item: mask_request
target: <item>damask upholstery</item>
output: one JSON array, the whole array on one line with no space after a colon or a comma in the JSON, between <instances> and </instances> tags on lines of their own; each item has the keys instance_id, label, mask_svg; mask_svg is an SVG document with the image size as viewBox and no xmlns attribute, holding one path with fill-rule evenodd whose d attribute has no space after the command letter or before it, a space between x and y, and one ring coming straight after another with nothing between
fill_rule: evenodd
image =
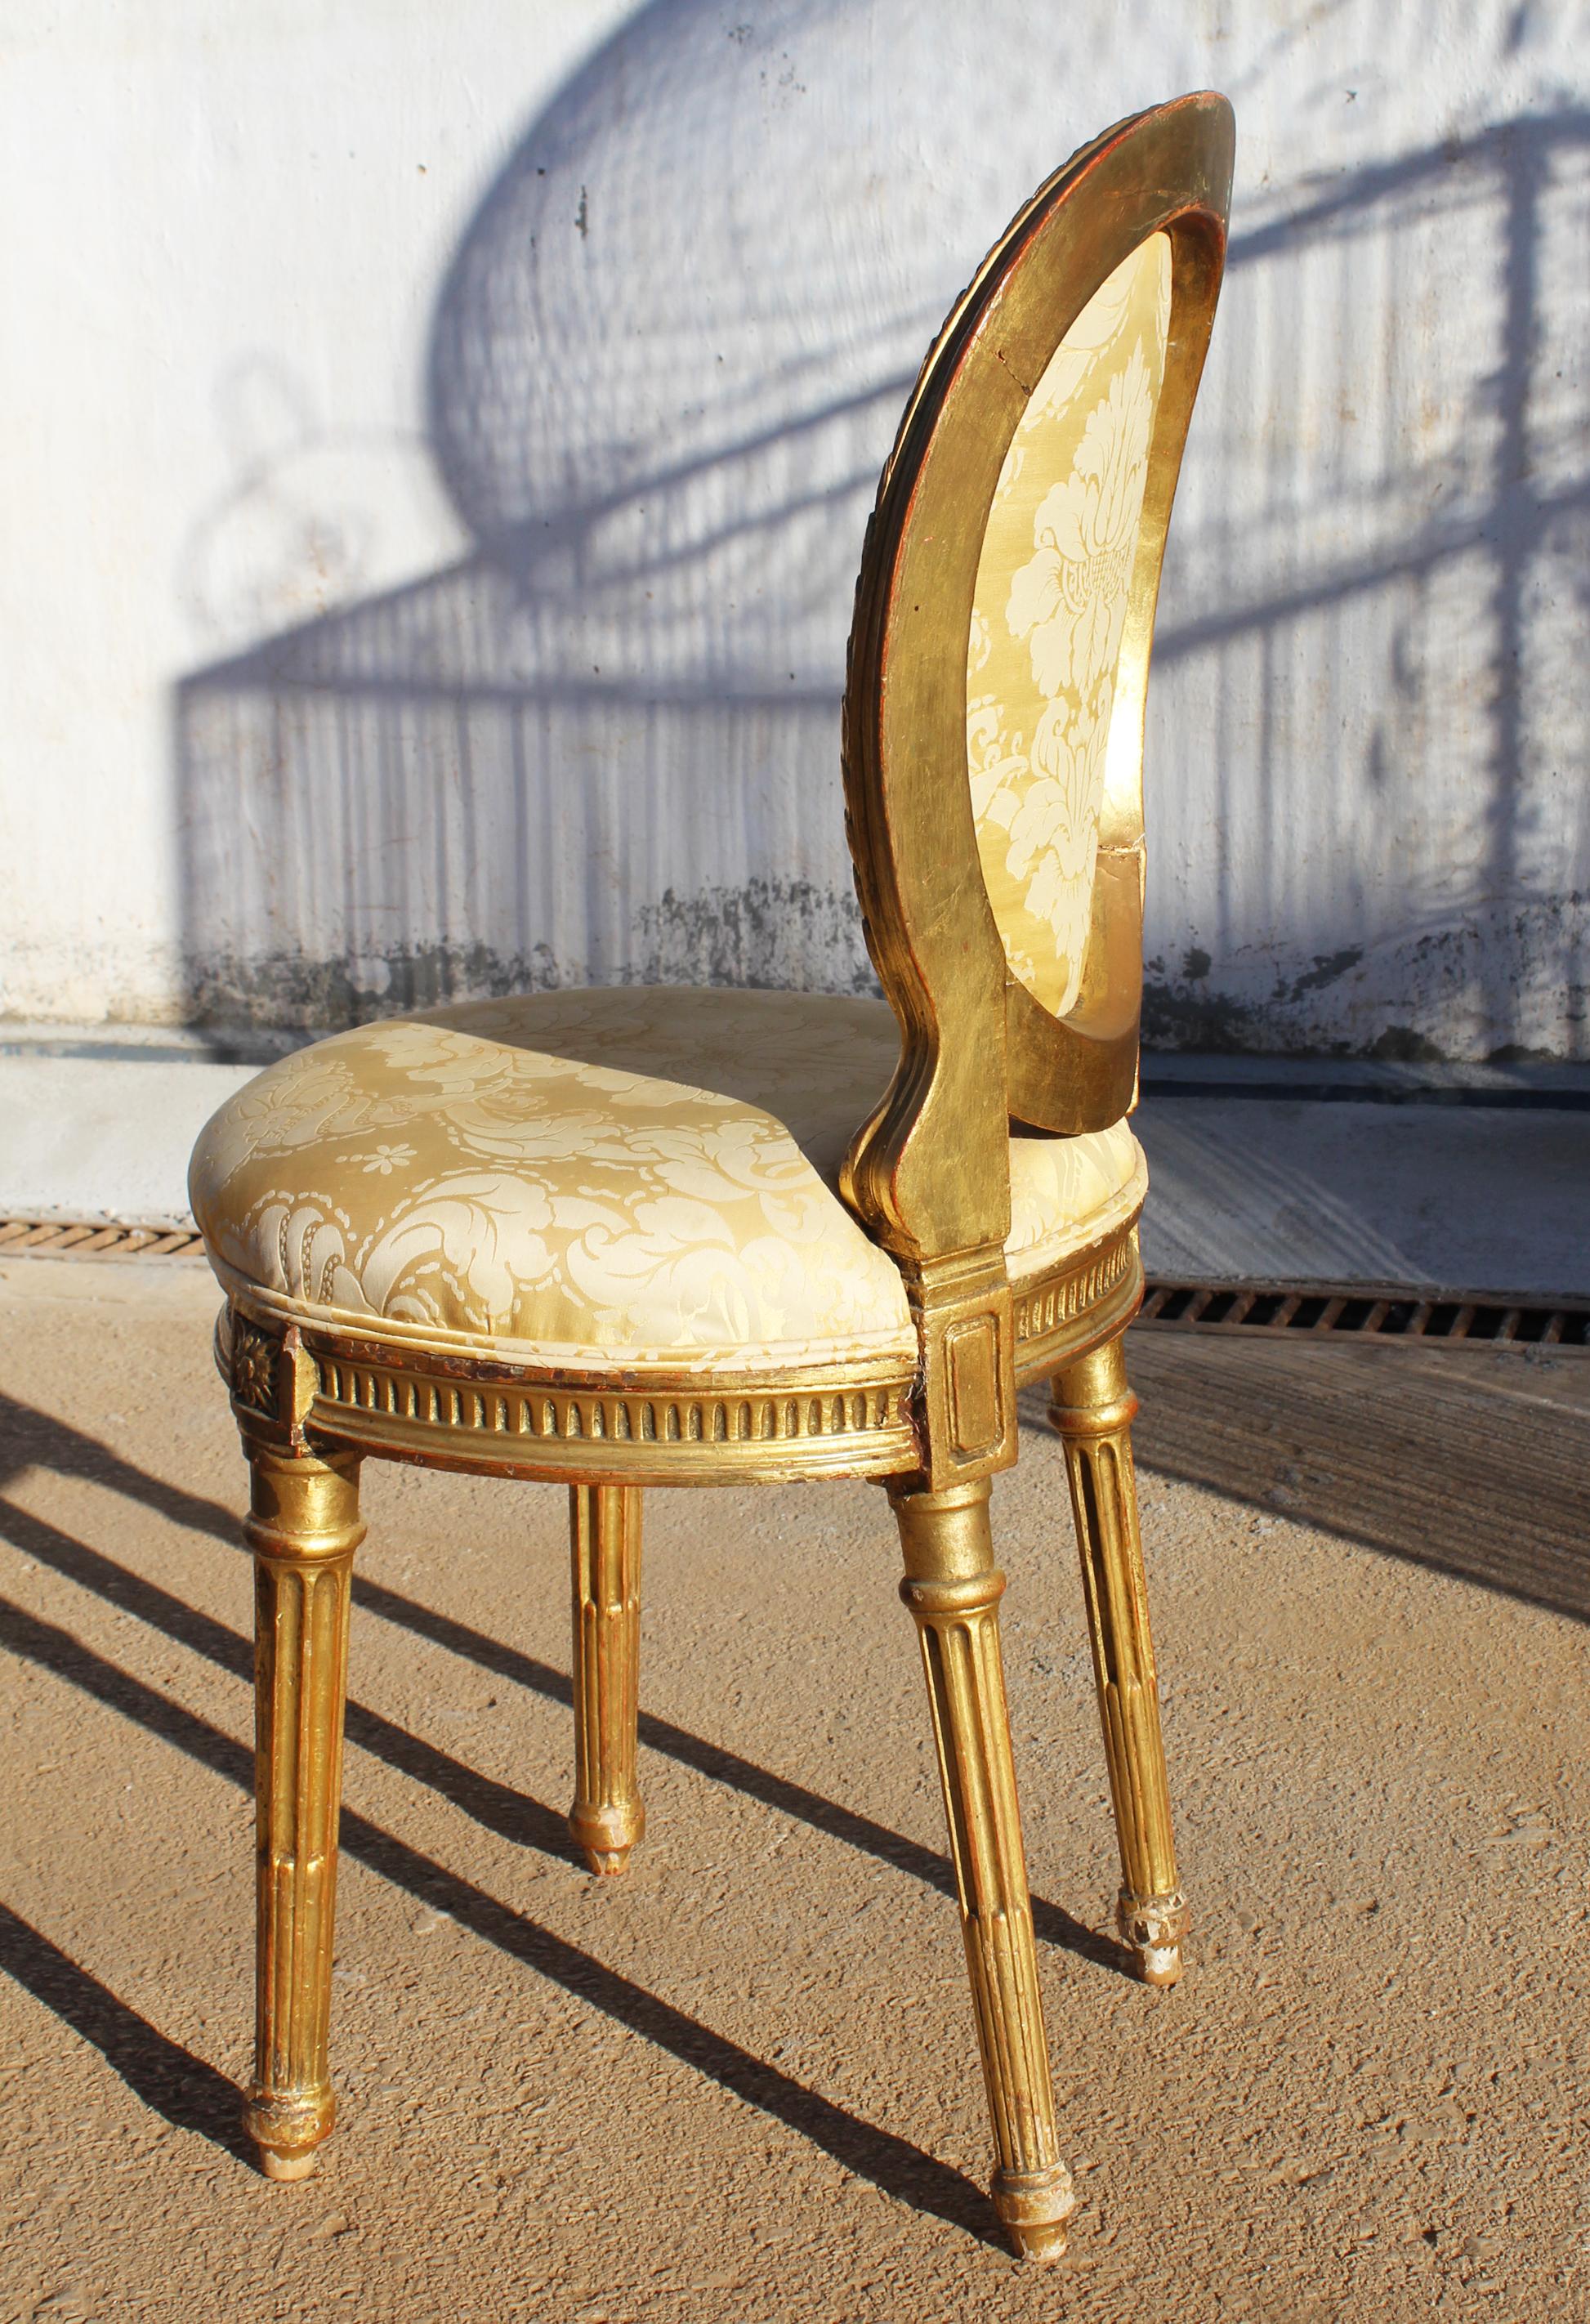
<instances>
[{"instance_id":1,"label":"damask upholstery","mask_svg":"<svg viewBox=\"0 0 1590 2324\"><path fill-rule=\"evenodd\" d=\"M979 559L968 650L968 758L981 867L1011 971L1052 1014L1065 1016L1078 998L1088 932L1113 692L1167 344L1171 288L1170 241L1163 232L1148 237L1107 280L1067 332L1028 401L1002 466Z\"/></svg>"},{"instance_id":2,"label":"damask upholstery","mask_svg":"<svg viewBox=\"0 0 1590 2324\"><path fill-rule=\"evenodd\" d=\"M846 1145L892 1073L899 1039L889 1009L866 999L633 986L559 992L456 1007L344 1032L278 1063L227 1102L200 1136L189 1174L191 1207L222 1279L291 1314L532 1362L746 1370L853 1357L911 1357L915 1342L898 1270L843 1206L836 1187ZM1090 1137L1013 1137L1010 1270L1019 1283L1126 1221L1141 1201L1145 1184L1141 1150L1124 1121Z\"/></svg>"}]
</instances>

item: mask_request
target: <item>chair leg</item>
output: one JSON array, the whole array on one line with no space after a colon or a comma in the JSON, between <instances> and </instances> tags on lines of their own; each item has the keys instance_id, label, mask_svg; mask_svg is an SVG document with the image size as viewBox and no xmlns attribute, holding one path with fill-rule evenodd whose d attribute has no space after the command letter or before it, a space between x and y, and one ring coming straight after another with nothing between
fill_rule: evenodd
<instances>
[{"instance_id":1,"label":"chair leg","mask_svg":"<svg viewBox=\"0 0 1590 2324\"><path fill-rule=\"evenodd\" d=\"M568 1822L572 1837L597 1875L619 1875L644 1831L644 1811L637 1784L641 1492L636 1488L575 1486L570 1490L574 1693L575 1721L575 1794Z\"/></svg>"},{"instance_id":2,"label":"chair leg","mask_svg":"<svg viewBox=\"0 0 1590 2324\"><path fill-rule=\"evenodd\" d=\"M1181 1973L1181 1943L1188 1921L1186 1900L1178 1884L1129 1429L1137 1406L1127 1381L1120 1337L1059 1373L1052 1384L1051 1416L1063 1440L1089 1616L1094 1666L1123 1872L1117 1914L1119 1930L1144 1980L1161 1987L1173 1984Z\"/></svg>"},{"instance_id":3,"label":"chair leg","mask_svg":"<svg viewBox=\"0 0 1590 2324\"><path fill-rule=\"evenodd\" d=\"M292 1458L250 1443L251 1512L244 1528L255 1560L257 1923L255 2071L243 2117L267 2177L285 2181L307 2177L335 2117L327 2057L350 1589L354 1554L364 1533L358 1508L359 1459L350 1452Z\"/></svg>"},{"instance_id":4,"label":"chair leg","mask_svg":"<svg viewBox=\"0 0 1590 2324\"><path fill-rule=\"evenodd\" d=\"M997 2157L992 2200L1018 2251L1037 2261L1057 2258L1066 2247L1065 2222L1075 2203L1071 2177L1059 2154L1004 1685L997 1610L1006 1581L993 1564L988 1519L989 1487L987 1479L935 1493L890 1492L900 1530L905 1572L900 1593L917 1623L928 1686Z\"/></svg>"}]
</instances>

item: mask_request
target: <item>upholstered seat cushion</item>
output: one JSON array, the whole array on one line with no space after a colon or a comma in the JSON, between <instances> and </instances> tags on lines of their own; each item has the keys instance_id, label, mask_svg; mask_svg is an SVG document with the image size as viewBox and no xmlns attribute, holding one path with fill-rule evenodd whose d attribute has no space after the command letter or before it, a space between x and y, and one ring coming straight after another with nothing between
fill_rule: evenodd
<instances>
[{"instance_id":1,"label":"upholstered seat cushion","mask_svg":"<svg viewBox=\"0 0 1590 2324\"><path fill-rule=\"evenodd\" d=\"M189 1198L218 1274L282 1312L429 1344L465 1344L519 1362L753 1370L852 1358L909 1356L914 1341L898 1270L844 1207L836 1187L848 1140L888 1081L899 1047L891 1012L866 999L632 986L574 991L463 1006L358 1028L297 1053L262 1073L218 1111L201 1134L191 1165ZM1012 1139L1012 1277L1031 1276L1129 1217L1145 1186L1141 1152L1124 1121L1089 1137Z\"/></svg>"}]
</instances>

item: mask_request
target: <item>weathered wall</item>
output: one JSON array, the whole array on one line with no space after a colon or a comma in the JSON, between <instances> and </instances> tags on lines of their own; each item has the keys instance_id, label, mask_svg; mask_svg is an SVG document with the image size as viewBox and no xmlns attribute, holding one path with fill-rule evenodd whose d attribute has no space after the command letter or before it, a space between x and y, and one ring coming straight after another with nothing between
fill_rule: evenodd
<instances>
[{"instance_id":1,"label":"weathered wall","mask_svg":"<svg viewBox=\"0 0 1590 2324\"><path fill-rule=\"evenodd\" d=\"M837 697L861 525L905 389L945 302L1030 185L1096 126L1181 88L1224 87L1239 111L1239 181L1231 267L1172 540L1151 717L1151 1035L1212 1046L1587 1054L1583 964L1590 877L1585 577L1590 544L1590 71L1568 0L1348 0L1309 11L1274 0L1080 0L1060 16L1026 0L658 0L635 12L587 0L345 2L22 4L0 97L0 282L12 354L0 384L0 470L6 510L2 1009L19 1013L314 1022L504 983L637 976L864 983L838 803Z\"/></svg>"}]
</instances>

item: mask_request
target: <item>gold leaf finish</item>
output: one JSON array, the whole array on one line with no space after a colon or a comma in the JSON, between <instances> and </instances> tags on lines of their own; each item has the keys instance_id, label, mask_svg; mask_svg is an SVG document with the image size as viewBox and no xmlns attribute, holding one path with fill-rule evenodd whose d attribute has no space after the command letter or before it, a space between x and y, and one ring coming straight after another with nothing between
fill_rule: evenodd
<instances>
[{"instance_id":1,"label":"gold leaf finish","mask_svg":"<svg viewBox=\"0 0 1590 2324\"><path fill-rule=\"evenodd\" d=\"M825 1474L892 1474L911 1462L914 1450L910 1376L846 1378L846 1367L769 1383L765 1375L704 1392L698 1378L662 1375L649 1387L621 1388L607 1379L580 1384L565 1375L517 1375L502 1365L428 1367L424 1360L337 1342L328 1334L313 1414L317 1430L393 1456L534 1479L605 1478L621 1462L626 1480L640 1485L744 1477L757 1481Z\"/></svg>"},{"instance_id":2,"label":"gold leaf finish","mask_svg":"<svg viewBox=\"0 0 1590 2324\"><path fill-rule=\"evenodd\" d=\"M859 1213L890 1250L928 1255L1002 1242L1008 1225L999 1175L984 1167L1008 1117L1068 1133L1096 1130L1123 1115L1135 1096L1141 967L1143 720L1154 610L1172 501L1212 320L1224 254L1233 148L1232 116L1224 98L1192 96L1119 125L1071 159L1015 220L946 322L909 403L880 486L859 576L845 704L844 757L847 816L870 952L903 1031L903 1056L889 1092L852 1143L845 1178ZM980 556L998 480L1033 389L1092 295L1143 243L1162 233L1171 244L1172 280L1163 383L1155 408L1111 696L1090 927L1075 1008L1052 1016L1011 971L984 884L964 875L979 851L967 759L967 659Z\"/></svg>"},{"instance_id":3,"label":"gold leaf finish","mask_svg":"<svg viewBox=\"0 0 1590 2324\"><path fill-rule=\"evenodd\" d=\"M1019 1291L1015 1299L1016 1370L1019 1380L1045 1377L1075 1355L1124 1329L1142 1303L1144 1277L1135 1228L1114 1237L1066 1268L1049 1275Z\"/></svg>"},{"instance_id":4,"label":"gold leaf finish","mask_svg":"<svg viewBox=\"0 0 1590 2324\"><path fill-rule=\"evenodd\" d=\"M641 1492L635 1488L578 1486L570 1494L573 1618L573 1683L575 1731L575 1794L568 1822L572 1837L598 1875L620 1874L645 1827L636 1774L639 1686Z\"/></svg>"},{"instance_id":5,"label":"gold leaf finish","mask_svg":"<svg viewBox=\"0 0 1590 2324\"><path fill-rule=\"evenodd\" d=\"M353 1455L288 1459L257 1442L251 1449L252 1507L244 1529L256 1563L256 1811L258 1923L255 2076L245 2109L245 2126L259 2145L265 2175L283 2180L305 2176L335 2117L327 2052L352 1557L364 1532L357 1512L358 1461Z\"/></svg>"},{"instance_id":6,"label":"gold leaf finish","mask_svg":"<svg viewBox=\"0 0 1590 2324\"><path fill-rule=\"evenodd\" d=\"M1178 1883L1130 1438L1130 1424L1138 1406L1128 1386L1118 1338L1071 1366L1054 1382L1050 1413L1063 1440L1089 1615L1093 1661L1124 1876L1117 1913L1121 1933L1146 1982L1168 1986L1179 1978L1187 1911Z\"/></svg>"},{"instance_id":7,"label":"gold leaf finish","mask_svg":"<svg viewBox=\"0 0 1590 2324\"><path fill-rule=\"evenodd\" d=\"M1043 2261L1062 2252L1074 2197L1057 2137L1001 1660L989 1478L1017 1457L1017 1382L1055 1374L1122 1859L1121 1929L1145 1978L1173 1978L1186 1913L1176 1875L1136 1514L1121 1337L1143 1295L1135 1231L1147 1179L1126 1117L1135 1098L1144 878L1142 733L1150 643L1167 523L1223 263L1232 152L1230 107L1204 94L1123 122L1072 158L1016 217L952 310L924 367L882 478L859 576L844 708L845 816L868 940L887 1002L639 990L520 997L355 1030L285 1061L231 1099L198 1142L194 1209L228 1302L216 1343L250 1462L257 1584L258 2021L246 2124L271 2177L303 2177L334 2119L327 2042L349 1599L362 1456L563 1484L570 1492L575 1844L597 1873L620 1871L644 1829L637 1779L641 1494L653 1486L872 1477L888 1484L928 1689L994 2149L993 2200L1018 2253Z\"/></svg>"},{"instance_id":8,"label":"gold leaf finish","mask_svg":"<svg viewBox=\"0 0 1590 2324\"><path fill-rule=\"evenodd\" d=\"M917 1624L927 1683L978 2032L995 2139L994 2201L1013 2236L1030 2257L1056 2258L1066 2247L1065 2222L1075 2204L1071 2178L1059 2154L1006 1702L997 1612L1006 1578L994 1565L988 1523L989 1485L986 1478L937 1493L892 1493L906 1570L900 1594Z\"/></svg>"}]
</instances>

